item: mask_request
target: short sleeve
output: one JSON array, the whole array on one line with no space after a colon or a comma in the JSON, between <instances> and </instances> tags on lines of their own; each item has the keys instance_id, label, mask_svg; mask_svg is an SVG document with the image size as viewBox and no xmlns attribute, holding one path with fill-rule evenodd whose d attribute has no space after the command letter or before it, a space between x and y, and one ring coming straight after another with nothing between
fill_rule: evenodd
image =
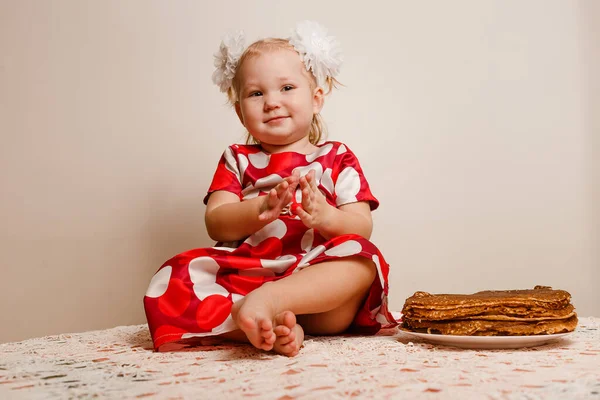
<instances>
[{"instance_id":1,"label":"short sleeve","mask_svg":"<svg viewBox=\"0 0 600 400\"><path fill-rule=\"evenodd\" d=\"M375 198L365 177L363 171L357 158L352 151L343 144L341 144L338 149L334 164L332 176L334 183L334 196L336 207L343 205L368 200L371 210L377 209L379 205L379 201Z\"/></svg>"},{"instance_id":2,"label":"short sleeve","mask_svg":"<svg viewBox=\"0 0 600 400\"><path fill-rule=\"evenodd\" d=\"M203 201L206 205L211 194L216 191L227 191L242 197L241 192L242 191L241 180L242 179L239 166L235 154L234 150L231 146L226 149L221 157L216 169L212 182Z\"/></svg>"}]
</instances>

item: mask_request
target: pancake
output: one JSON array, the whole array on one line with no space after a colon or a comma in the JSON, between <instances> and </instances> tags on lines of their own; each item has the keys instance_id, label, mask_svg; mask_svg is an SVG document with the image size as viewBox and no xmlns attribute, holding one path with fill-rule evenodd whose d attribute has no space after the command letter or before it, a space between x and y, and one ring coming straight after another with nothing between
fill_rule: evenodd
<instances>
[{"instance_id":1,"label":"pancake","mask_svg":"<svg viewBox=\"0 0 600 400\"><path fill-rule=\"evenodd\" d=\"M498 305L486 305L439 310L415 308L407 309L405 314L407 318L419 320L439 320L462 319L474 319L472 318L491 320L542 320L563 319L568 318L575 314L573 305L569 304L561 309L555 309L549 310L539 307L525 307L527 306L514 307Z\"/></svg>"},{"instance_id":2,"label":"pancake","mask_svg":"<svg viewBox=\"0 0 600 400\"><path fill-rule=\"evenodd\" d=\"M433 321L424 321L420 322L411 320L405 321L402 327L410 331L448 335L496 336L520 336L529 335L552 334L571 332L576 328L578 320L576 315L567 319L529 322L521 321L503 321L469 320Z\"/></svg>"},{"instance_id":3,"label":"pancake","mask_svg":"<svg viewBox=\"0 0 600 400\"><path fill-rule=\"evenodd\" d=\"M531 290L490 290L469 294L432 294L420 291L407 299L402 310L403 316L403 328L408 330L451 335L528 335L549 334L573 331L578 323L575 308L570 303L571 295L563 290L555 290L546 286L537 286Z\"/></svg>"},{"instance_id":4,"label":"pancake","mask_svg":"<svg viewBox=\"0 0 600 400\"><path fill-rule=\"evenodd\" d=\"M425 309L432 308L436 310L449 309L449 310L461 307L478 306L489 306L498 305L519 307L517 306L537 307L541 307L545 309L560 309L569 304L571 297L569 293L563 290L554 290L546 286L537 286L532 290L515 290L483 291L472 294L439 294L433 295L426 292L417 292L406 300L405 307L414 308L421 308Z\"/></svg>"}]
</instances>

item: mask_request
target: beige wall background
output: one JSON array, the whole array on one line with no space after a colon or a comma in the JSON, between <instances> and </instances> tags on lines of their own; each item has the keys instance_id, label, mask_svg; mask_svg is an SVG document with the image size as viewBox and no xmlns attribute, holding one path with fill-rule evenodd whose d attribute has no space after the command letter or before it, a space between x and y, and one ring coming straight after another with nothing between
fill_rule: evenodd
<instances>
[{"instance_id":1,"label":"beige wall background","mask_svg":"<svg viewBox=\"0 0 600 400\"><path fill-rule=\"evenodd\" d=\"M299 19L317 19L342 41L346 62L339 78L346 86L329 97L324 113L332 139L346 142L358 155L382 207L374 213L375 231L373 238L391 264L391 307L398 310L413 291L470 292L486 289L530 288L539 283L570 291L580 316L600 316L600 251L600 94L599 3L595 1L464 1L440 2L382 1L369 3L313 0L298 2L249 1L209 2L34 0L0 0L0 342L57 333L90 330L145 322L141 300L151 276L166 259L184 250L212 245L204 229L202 200L222 151L228 144L242 140L243 129L211 79L213 56L225 31L243 28L251 40L266 36L286 36Z\"/></svg>"}]
</instances>

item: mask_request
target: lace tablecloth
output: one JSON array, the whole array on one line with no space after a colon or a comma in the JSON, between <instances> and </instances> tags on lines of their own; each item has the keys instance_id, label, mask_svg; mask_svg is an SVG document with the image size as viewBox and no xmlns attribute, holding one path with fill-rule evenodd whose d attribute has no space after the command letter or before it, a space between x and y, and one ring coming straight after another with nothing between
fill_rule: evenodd
<instances>
[{"instance_id":1,"label":"lace tablecloth","mask_svg":"<svg viewBox=\"0 0 600 400\"><path fill-rule=\"evenodd\" d=\"M44 337L0 345L0 398L142 398L239 399L246 398L269 399L377 398L538 399L600 399L600 318L581 318L577 331L570 336L555 343L521 350L466 350L434 345L412 338L397 330L386 330L373 337L340 336L332 337L308 337L299 356L290 358L259 351L242 344L217 344L193 347L170 353L153 353L147 325L127 326L98 331Z\"/></svg>"}]
</instances>

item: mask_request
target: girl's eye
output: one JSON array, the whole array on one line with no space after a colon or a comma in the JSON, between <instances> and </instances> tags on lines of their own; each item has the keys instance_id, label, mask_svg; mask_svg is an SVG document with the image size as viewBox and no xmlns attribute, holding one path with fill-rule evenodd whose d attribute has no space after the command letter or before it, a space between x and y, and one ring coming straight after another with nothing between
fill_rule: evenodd
<instances>
[{"instance_id":1,"label":"girl's eye","mask_svg":"<svg viewBox=\"0 0 600 400\"><path fill-rule=\"evenodd\" d=\"M262 96L262 92L256 91L257 92L253 92L249 94L249 97L255 97Z\"/></svg>"},{"instance_id":2,"label":"girl's eye","mask_svg":"<svg viewBox=\"0 0 600 400\"><path fill-rule=\"evenodd\" d=\"M283 87L283 90L286 91L292 90L294 88L290 85L287 85Z\"/></svg>"}]
</instances>

